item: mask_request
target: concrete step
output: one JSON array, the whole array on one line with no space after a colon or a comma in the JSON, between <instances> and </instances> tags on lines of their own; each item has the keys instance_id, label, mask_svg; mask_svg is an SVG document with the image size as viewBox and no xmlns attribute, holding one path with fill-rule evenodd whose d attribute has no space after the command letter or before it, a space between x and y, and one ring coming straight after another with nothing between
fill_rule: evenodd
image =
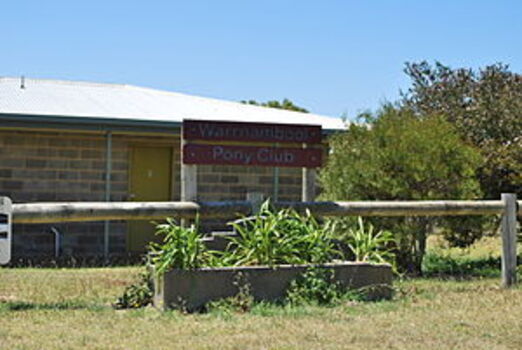
<instances>
[{"instance_id":1,"label":"concrete step","mask_svg":"<svg viewBox=\"0 0 522 350\"><path fill-rule=\"evenodd\" d=\"M207 237L203 238L203 240L208 249L213 250L217 250L222 251L226 249L230 241L229 238L230 237L238 236L235 232L231 231L214 231Z\"/></svg>"}]
</instances>

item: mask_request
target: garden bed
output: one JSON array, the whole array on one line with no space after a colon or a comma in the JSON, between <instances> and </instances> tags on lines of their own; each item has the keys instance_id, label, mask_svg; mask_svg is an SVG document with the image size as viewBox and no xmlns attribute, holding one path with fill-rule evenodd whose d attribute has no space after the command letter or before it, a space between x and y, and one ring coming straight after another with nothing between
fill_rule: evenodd
<instances>
[{"instance_id":1,"label":"garden bed","mask_svg":"<svg viewBox=\"0 0 522 350\"><path fill-rule=\"evenodd\" d=\"M280 265L275 267L259 266L226 267L216 268L203 268L188 270L175 269L167 272L154 279L154 306L159 309L182 308L188 311L193 311L203 308L208 302L238 295L245 286L255 301L277 301L283 299L291 282L303 274L312 265ZM390 265L350 262L323 264L317 267L333 270L333 281L339 283L342 288L357 290L363 290L367 298L371 299L390 298L392 293L392 270Z\"/></svg>"}]
</instances>

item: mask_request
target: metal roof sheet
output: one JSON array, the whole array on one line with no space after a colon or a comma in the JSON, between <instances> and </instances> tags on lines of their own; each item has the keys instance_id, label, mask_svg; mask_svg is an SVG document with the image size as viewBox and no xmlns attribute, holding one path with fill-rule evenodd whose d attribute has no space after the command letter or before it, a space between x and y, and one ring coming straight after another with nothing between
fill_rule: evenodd
<instances>
[{"instance_id":1,"label":"metal roof sheet","mask_svg":"<svg viewBox=\"0 0 522 350\"><path fill-rule=\"evenodd\" d=\"M242 103L195 96L185 94L127 85L93 83L89 82L48 80L38 79L24 79L24 87L21 88L22 78L0 78L0 114L43 116L56 116L86 118L103 118L119 120L133 120L149 122L171 122L178 123L185 119L218 120L270 123L309 124L321 125L324 129L335 130L344 128L344 123L340 118L248 105Z\"/></svg>"}]
</instances>

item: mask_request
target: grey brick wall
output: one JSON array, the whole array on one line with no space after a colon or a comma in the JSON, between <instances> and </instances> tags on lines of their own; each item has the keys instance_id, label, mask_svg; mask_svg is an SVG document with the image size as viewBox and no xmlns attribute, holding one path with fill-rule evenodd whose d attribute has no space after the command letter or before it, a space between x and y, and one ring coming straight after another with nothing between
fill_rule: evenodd
<instances>
[{"instance_id":1,"label":"grey brick wall","mask_svg":"<svg viewBox=\"0 0 522 350\"><path fill-rule=\"evenodd\" d=\"M14 203L31 202L77 201L105 201L105 154L106 140L104 135L84 132L64 132L13 130L0 130L0 195L11 197ZM83 256L100 255L103 251L103 222L83 223L26 225L14 225L13 256L51 256L54 252L54 236L50 233L53 226L63 233L63 253L67 255ZM198 166L198 200L218 201L223 200L244 200L248 192L263 192L267 198L273 196L273 168L266 167L214 166ZM111 185L111 201L124 201L128 199L129 185L129 168L130 152L133 147L147 145L164 145L174 148L173 157L172 200L180 200L180 142L179 137L126 135L115 135L113 137ZM279 200L299 200L301 193L301 169L293 168L280 168L279 187ZM123 222L111 222L111 254L124 254L126 250L127 223ZM207 229L223 229L223 221L207 223Z\"/></svg>"}]
</instances>

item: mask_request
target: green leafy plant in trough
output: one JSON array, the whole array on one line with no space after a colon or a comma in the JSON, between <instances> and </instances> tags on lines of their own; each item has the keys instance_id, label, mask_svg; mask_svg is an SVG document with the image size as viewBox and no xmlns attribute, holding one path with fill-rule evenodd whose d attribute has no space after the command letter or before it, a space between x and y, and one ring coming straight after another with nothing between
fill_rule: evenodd
<instances>
[{"instance_id":1,"label":"green leafy plant in trough","mask_svg":"<svg viewBox=\"0 0 522 350\"><path fill-rule=\"evenodd\" d=\"M259 214L238 221L231 224L237 233L237 237L230 237L229 251L224 253L223 259L229 264L237 266L244 265L264 265L322 263L331 261L335 251L329 236L329 232L322 227L308 211L305 215L298 214L295 210L289 209L274 210L268 200L261 205Z\"/></svg>"},{"instance_id":2,"label":"green leafy plant in trough","mask_svg":"<svg viewBox=\"0 0 522 350\"><path fill-rule=\"evenodd\" d=\"M127 287L114 305L115 308L137 308L146 306L152 303L153 293L153 273L160 275L172 269L191 269L206 266L213 260L212 255L206 248L202 240L202 236L197 229L197 225L194 224L188 227L179 226L173 219L167 218L165 223L156 226L156 235L164 235L162 243L150 243L148 253L146 267L145 271L141 274L137 282Z\"/></svg>"},{"instance_id":3,"label":"green leafy plant in trough","mask_svg":"<svg viewBox=\"0 0 522 350\"><path fill-rule=\"evenodd\" d=\"M317 271L307 271L304 276L293 283L289 296L291 303L296 304L305 301L313 301L318 304L327 304L337 300L341 292L337 284L333 282L333 272L316 266L334 261L341 254L336 249L332 237L335 230L329 225L322 225L307 211L303 216L291 209L275 210L267 200L262 205L258 214L232 223L238 236L230 238L228 249L223 252L210 251L205 247L202 234L197 230L197 224L182 228L171 219L167 219L166 223L155 226L158 234L164 236L162 243L151 243L148 256L151 267L148 271L154 271L157 276L174 269L187 270L204 267L263 265L273 266L288 264L300 265L309 264L317 267ZM359 219L359 228L347 230L346 241L358 261L380 262L389 261L393 256L386 248L391 236L385 231L375 231L371 225L366 228ZM152 273L148 272L135 285L129 286L115 305L120 308L145 306L151 302L153 292L151 283ZM251 308L253 299L249 297L248 291L243 286L238 297L225 301L241 311L247 311ZM215 308L219 303L209 307Z\"/></svg>"},{"instance_id":4,"label":"green leafy plant in trough","mask_svg":"<svg viewBox=\"0 0 522 350\"><path fill-rule=\"evenodd\" d=\"M172 269L192 269L204 266L211 260L210 254L207 250L202 239L202 235L198 232L197 225L193 224L188 227L183 227L179 225L171 218L167 218L166 223L157 225L156 228L156 234L164 236L162 243L151 243L149 251L151 262L157 274L162 274Z\"/></svg>"},{"instance_id":5,"label":"green leafy plant in trough","mask_svg":"<svg viewBox=\"0 0 522 350\"><path fill-rule=\"evenodd\" d=\"M331 220L327 225L336 236L349 250L349 254L353 256L354 260L360 262L389 263L393 265L395 257L392 249L395 242L393 234L385 230L376 230L374 226L370 223L365 224L362 218L358 217L355 227L351 221L343 219Z\"/></svg>"}]
</instances>

